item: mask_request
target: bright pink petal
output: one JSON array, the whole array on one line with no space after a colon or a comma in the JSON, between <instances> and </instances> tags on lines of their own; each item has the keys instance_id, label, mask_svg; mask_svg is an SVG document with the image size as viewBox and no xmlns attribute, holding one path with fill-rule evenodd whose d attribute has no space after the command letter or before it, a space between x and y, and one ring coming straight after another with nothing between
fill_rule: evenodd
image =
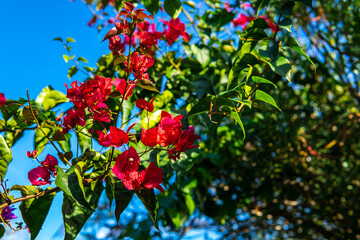
<instances>
[{"instance_id":1,"label":"bright pink petal","mask_svg":"<svg viewBox=\"0 0 360 240\"><path fill-rule=\"evenodd\" d=\"M124 180L126 175L128 175L133 172L137 171L139 167L140 159L136 151L133 147L130 147L129 149L118 156L115 161L115 164L112 170L115 176L119 178L120 179Z\"/></svg>"}]
</instances>

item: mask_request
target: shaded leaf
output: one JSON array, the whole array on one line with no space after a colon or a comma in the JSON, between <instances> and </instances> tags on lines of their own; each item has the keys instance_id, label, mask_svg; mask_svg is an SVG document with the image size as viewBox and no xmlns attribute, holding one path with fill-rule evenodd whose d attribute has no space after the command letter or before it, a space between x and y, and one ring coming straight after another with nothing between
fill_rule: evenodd
<instances>
[{"instance_id":1,"label":"shaded leaf","mask_svg":"<svg viewBox=\"0 0 360 240\"><path fill-rule=\"evenodd\" d=\"M115 216L118 223L121 214L126 208L130 202L134 193L134 191L131 191L126 188L123 184L122 182L116 182L115 185L115 205L116 203L115 212Z\"/></svg>"},{"instance_id":2,"label":"shaded leaf","mask_svg":"<svg viewBox=\"0 0 360 240\"><path fill-rule=\"evenodd\" d=\"M39 232L46 218L48 213L54 197L56 194L56 192L52 192L54 193L47 194L38 198L34 198L28 199L24 201L20 204L19 208L21 212L23 220L28 228L30 232L31 236L31 240L35 239ZM29 186L28 190L29 194L34 194L38 191L34 186ZM24 197L26 194L21 193ZM50 186L47 190L51 190Z\"/></svg>"},{"instance_id":3,"label":"shaded leaf","mask_svg":"<svg viewBox=\"0 0 360 240\"><path fill-rule=\"evenodd\" d=\"M71 77L77 73L78 69L77 70L76 66L71 66L68 71L68 74L67 75L70 80L71 78Z\"/></svg>"},{"instance_id":4,"label":"shaded leaf","mask_svg":"<svg viewBox=\"0 0 360 240\"><path fill-rule=\"evenodd\" d=\"M155 15L158 11L160 7L160 3L159 0L144 0L143 3L145 7L151 14Z\"/></svg>"},{"instance_id":5,"label":"shaded leaf","mask_svg":"<svg viewBox=\"0 0 360 240\"><path fill-rule=\"evenodd\" d=\"M303 56L316 68L315 64L313 62L310 58L302 49L297 41L294 37L291 36L286 40L285 45L290 47L294 49L296 51L301 55Z\"/></svg>"},{"instance_id":6,"label":"shaded leaf","mask_svg":"<svg viewBox=\"0 0 360 240\"><path fill-rule=\"evenodd\" d=\"M151 217L154 223L154 225L159 231L158 222L158 210L159 206L158 201L155 195L154 190L155 189L142 189L141 191L137 192L136 193L137 197L141 200Z\"/></svg>"},{"instance_id":7,"label":"shaded leaf","mask_svg":"<svg viewBox=\"0 0 360 240\"><path fill-rule=\"evenodd\" d=\"M252 76L252 79L254 83L259 84L263 83L264 84L270 84L274 86L276 88L278 87L272 82L264 78L256 76Z\"/></svg>"},{"instance_id":8,"label":"shaded leaf","mask_svg":"<svg viewBox=\"0 0 360 240\"><path fill-rule=\"evenodd\" d=\"M178 17L181 12L182 6L180 0L165 0L164 3L164 8L167 13L174 19Z\"/></svg>"},{"instance_id":9,"label":"shaded leaf","mask_svg":"<svg viewBox=\"0 0 360 240\"><path fill-rule=\"evenodd\" d=\"M243 141L245 138L245 129L241 120L239 113L236 111L234 111L230 113L230 115L241 128L243 133Z\"/></svg>"},{"instance_id":10,"label":"shaded leaf","mask_svg":"<svg viewBox=\"0 0 360 240\"><path fill-rule=\"evenodd\" d=\"M6 173L8 165L11 161L12 160L12 156L11 149L10 149L5 141L5 140L0 134L0 175L1 179L3 179Z\"/></svg>"},{"instance_id":11,"label":"shaded leaf","mask_svg":"<svg viewBox=\"0 0 360 240\"><path fill-rule=\"evenodd\" d=\"M243 70L250 67L248 65L252 66L258 63L258 62L257 58L253 55L249 53L245 53L247 54L241 55L235 60L235 61L230 71L227 86L227 90L231 89L235 87L246 77L248 72Z\"/></svg>"},{"instance_id":12,"label":"shaded leaf","mask_svg":"<svg viewBox=\"0 0 360 240\"><path fill-rule=\"evenodd\" d=\"M84 165L84 163L79 163L75 165L73 165L65 174L63 171L59 166L56 166L57 174L55 181L56 186L58 186L64 193L67 196L71 199L80 207L84 210L90 211L94 211L93 210L87 201L85 197L84 187L83 184L82 179L81 170Z\"/></svg>"}]
</instances>

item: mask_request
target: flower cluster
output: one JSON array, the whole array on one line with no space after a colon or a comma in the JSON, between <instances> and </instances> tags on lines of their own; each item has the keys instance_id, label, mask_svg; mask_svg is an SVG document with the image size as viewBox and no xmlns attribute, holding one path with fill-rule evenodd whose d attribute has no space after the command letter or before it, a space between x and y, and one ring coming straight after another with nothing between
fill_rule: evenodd
<instances>
[{"instance_id":1,"label":"flower cluster","mask_svg":"<svg viewBox=\"0 0 360 240\"><path fill-rule=\"evenodd\" d=\"M144 129L141 136L141 142L145 145L150 147L154 147L157 145L164 147L168 147L169 158L175 160L179 159L181 152L198 147L197 145L193 145L193 142L198 139L200 139L200 137L194 134L194 128L190 125L189 129L183 130L183 126L181 122L183 116L181 115L175 117L171 114L163 110L161 114L161 119L157 127L148 130Z\"/></svg>"},{"instance_id":2,"label":"flower cluster","mask_svg":"<svg viewBox=\"0 0 360 240\"><path fill-rule=\"evenodd\" d=\"M249 16L246 14L240 14L236 17L238 18L233 19L232 22L234 25L236 27L240 25L242 29L245 29L248 24L249 23L255 19L257 17ZM276 30L281 29L267 16L262 16L262 15L258 17L261 18L262 18L266 21L273 32L278 31ZM250 11L250 12L254 12L254 10L251 5L252 4L247 3L243 3L241 6L242 9L246 9ZM229 6L225 4L225 8L229 10Z\"/></svg>"},{"instance_id":3,"label":"flower cluster","mask_svg":"<svg viewBox=\"0 0 360 240\"><path fill-rule=\"evenodd\" d=\"M52 183L49 181L51 176L56 176L56 170L55 166L57 166L58 162L56 158L49 154L48 154L45 159L45 160L41 162L41 166L38 167L33 169L28 172L28 178L30 182L34 185L44 185Z\"/></svg>"},{"instance_id":4,"label":"flower cluster","mask_svg":"<svg viewBox=\"0 0 360 240\"><path fill-rule=\"evenodd\" d=\"M124 185L127 189L132 190L151 189L156 188L164 193L164 190L160 184L163 180L163 173L161 169L156 166L154 162L151 162L149 166L145 169L141 171L138 171L140 160L138 154L134 148L130 147L129 149L118 156L115 161L115 164L112 170L115 176L122 180Z\"/></svg>"}]
</instances>

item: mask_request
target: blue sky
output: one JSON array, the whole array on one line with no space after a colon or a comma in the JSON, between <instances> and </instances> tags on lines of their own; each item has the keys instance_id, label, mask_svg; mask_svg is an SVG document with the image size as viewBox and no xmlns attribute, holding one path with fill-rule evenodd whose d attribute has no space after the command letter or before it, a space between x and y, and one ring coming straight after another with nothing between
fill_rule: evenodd
<instances>
[{"instance_id":1,"label":"blue sky","mask_svg":"<svg viewBox=\"0 0 360 240\"><path fill-rule=\"evenodd\" d=\"M72 36L77 42L72 44L72 53L86 58L89 62L89 66L94 66L100 56L108 53L107 43L100 44L103 33L98 33L94 28L90 28L86 25L92 15L88 8L81 1L69 2L68 0L54 1L37 0L39 1L2 1L0 18L2 33L0 40L1 53L2 57L0 61L1 83L0 92L4 92L7 99L17 99L21 97L26 98L26 92L28 88L31 98L35 98L45 86L49 85L65 93L66 89L64 83L70 84L74 80L83 80L85 76L79 73L70 81L67 77L67 73L70 63L66 64L62 57L66 52L60 42L52 40L57 37L67 38ZM26 133L22 140L12 148L14 158L5 177L9 179L8 186L15 184L30 185L27 176L27 172L38 165L26 156L26 151L33 149L33 133ZM53 239L53 234L58 230L62 223L61 206L63 197L58 194L54 201L49 214L37 239L42 240ZM10 235L5 239L28 239L26 230ZM48 146L45 151L49 153L54 153ZM40 156L40 162L46 157L45 153ZM16 211L17 216L21 214Z\"/></svg>"}]
</instances>

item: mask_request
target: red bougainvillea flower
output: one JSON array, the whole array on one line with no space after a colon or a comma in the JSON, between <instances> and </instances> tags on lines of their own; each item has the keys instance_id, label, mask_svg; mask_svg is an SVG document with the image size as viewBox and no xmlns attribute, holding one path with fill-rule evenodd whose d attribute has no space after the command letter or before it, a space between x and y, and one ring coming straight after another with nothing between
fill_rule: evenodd
<instances>
[{"instance_id":1,"label":"red bougainvillea flower","mask_svg":"<svg viewBox=\"0 0 360 240\"><path fill-rule=\"evenodd\" d=\"M114 56L119 55L119 54L124 52L125 50L126 45L122 41L120 36L118 35L116 35L108 39L109 41L109 48L112 52Z\"/></svg>"},{"instance_id":2,"label":"red bougainvillea flower","mask_svg":"<svg viewBox=\"0 0 360 240\"><path fill-rule=\"evenodd\" d=\"M136 81L130 81L127 87L127 89L126 86L126 81L127 80L123 79L116 78L115 80L114 78L113 84L115 85L116 89L116 91L120 92L121 94L125 99L125 100L129 100L128 99L132 94L133 89L136 85ZM125 88L126 88L126 93L125 92Z\"/></svg>"},{"instance_id":3,"label":"red bougainvillea flower","mask_svg":"<svg viewBox=\"0 0 360 240\"><path fill-rule=\"evenodd\" d=\"M168 150L169 158L175 160L180 159L180 155L182 151L183 152L189 149L191 149L199 147L198 145L193 145L193 142L198 139L200 139L200 137L194 134L194 128L193 126L189 126L189 129L181 131L180 137L175 144L175 148L172 148Z\"/></svg>"},{"instance_id":4,"label":"red bougainvillea flower","mask_svg":"<svg viewBox=\"0 0 360 240\"><path fill-rule=\"evenodd\" d=\"M132 146L128 150L122 153L116 158L115 163L115 164L112 170L115 176L122 180L124 180L126 175L130 174L130 173L138 170L140 162L140 159L136 151Z\"/></svg>"},{"instance_id":5,"label":"red bougainvillea flower","mask_svg":"<svg viewBox=\"0 0 360 240\"><path fill-rule=\"evenodd\" d=\"M163 179L163 174L162 169L156 167L154 162L151 162L149 166L145 169L140 172L136 171L130 173L126 175L125 176L123 180L124 185L127 189L132 190L151 189L156 188L164 194L164 190L161 185L160 185Z\"/></svg>"},{"instance_id":6,"label":"red bougainvillea flower","mask_svg":"<svg viewBox=\"0 0 360 240\"><path fill-rule=\"evenodd\" d=\"M236 27L240 25L243 29L245 29L249 22L250 22L255 19L254 17L243 15L245 14L240 14L236 19L232 20L232 22L234 25Z\"/></svg>"},{"instance_id":7,"label":"red bougainvillea flower","mask_svg":"<svg viewBox=\"0 0 360 240\"><path fill-rule=\"evenodd\" d=\"M2 218L5 222L13 219L15 219L18 217L13 213L12 212L16 209L9 206L8 206L6 207L5 208L1 210L1 216Z\"/></svg>"},{"instance_id":8,"label":"red bougainvillea flower","mask_svg":"<svg viewBox=\"0 0 360 240\"><path fill-rule=\"evenodd\" d=\"M175 117L171 114L166 112L167 111L162 111L161 115L161 119L159 124L158 127L158 140L157 138L158 144L159 144L163 147L167 147L168 145L175 144L177 140L180 136L180 133L183 126L182 127L181 121L184 115L180 115Z\"/></svg>"},{"instance_id":9,"label":"red bougainvillea flower","mask_svg":"<svg viewBox=\"0 0 360 240\"><path fill-rule=\"evenodd\" d=\"M4 93L0 93L0 107L1 107L6 103L6 99Z\"/></svg>"},{"instance_id":10,"label":"red bougainvillea flower","mask_svg":"<svg viewBox=\"0 0 360 240\"><path fill-rule=\"evenodd\" d=\"M74 128L77 125L83 126L85 125L85 121L84 119L86 114L84 108L80 108L75 111L73 108L69 110L63 120L63 131L61 131L65 134L68 133L69 130Z\"/></svg>"},{"instance_id":11,"label":"red bougainvillea flower","mask_svg":"<svg viewBox=\"0 0 360 240\"><path fill-rule=\"evenodd\" d=\"M34 185L44 185L52 183L49 180L51 176L56 176L56 170L55 166L57 166L58 162L56 158L49 154L48 154L45 159L45 160L41 162L41 166L40 166L29 171L28 176L29 181Z\"/></svg>"},{"instance_id":12,"label":"red bougainvillea flower","mask_svg":"<svg viewBox=\"0 0 360 240\"><path fill-rule=\"evenodd\" d=\"M150 48L157 43L157 40L162 38L163 34L163 33L156 31L156 27L154 23L153 23L150 25L148 21L145 21L137 24L138 30L134 32L134 36L138 39L140 40L140 45L143 46ZM150 30L151 28L151 32Z\"/></svg>"},{"instance_id":13,"label":"red bougainvillea flower","mask_svg":"<svg viewBox=\"0 0 360 240\"><path fill-rule=\"evenodd\" d=\"M259 16L259 18L262 18L266 21L273 32L277 31L277 26L269 17L265 16ZM280 28L279 26L278 31Z\"/></svg>"},{"instance_id":14,"label":"red bougainvillea flower","mask_svg":"<svg viewBox=\"0 0 360 240\"><path fill-rule=\"evenodd\" d=\"M179 18L175 18L177 19L172 19L169 21L162 21L168 28L164 30L165 37L167 41L170 46L177 40L180 35L184 38L185 41L189 41L190 39L190 38L189 34L185 32L185 27L184 23L181 22Z\"/></svg>"},{"instance_id":15,"label":"red bougainvillea flower","mask_svg":"<svg viewBox=\"0 0 360 240\"><path fill-rule=\"evenodd\" d=\"M47 170L53 175L56 175L56 170L55 166L59 165L58 164L58 160L53 156L49 154L48 154L43 162L41 162L42 166Z\"/></svg>"},{"instance_id":16,"label":"red bougainvillea flower","mask_svg":"<svg viewBox=\"0 0 360 240\"><path fill-rule=\"evenodd\" d=\"M128 135L122 130L118 128L111 126L110 127L110 133L105 135L105 133L99 130L97 130L97 133L99 137L99 144L105 147L109 147L110 146L115 147L119 147L123 145L123 144L127 144L129 141Z\"/></svg>"},{"instance_id":17,"label":"red bougainvillea flower","mask_svg":"<svg viewBox=\"0 0 360 240\"><path fill-rule=\"evenodd\" d=\"M145 73L149 67L151 67L154 63L153 57L152 59L151 57L144 55L139 55L137 54L139 53L135 52L131 55L130 62L130 69L129 67L130 73L133 73L136 79L149 79L148 75L149 74ZM124 61L125 66L129 65L128 64L127 60ZM126 72L129 70L126 68L124 68L124 71Z\"/></svg>"},{"instance_id":18,"label":"red bougainvillea flower","mask_svg":"<svg viewBox=\"0 0 360 240\"><path fill-rule=\"evenodd\" d=\"M156 99L154 98L149 102L145 101L143 98L139 98L141 99L135 101L136 105L136 107L140 108L141 109L143 108L144 109L148 111L148 112L152 112L154 109L153 101Z\"/></svg>"},{"instance_id":19,"label":"red bougainvillea flower","mask_svg":"<svg viewBox=\"0 0 360 240\"><path fill-rule=\"evenodd\" d=\"M138 170L140 162L140 159L136 151L132 146L128 150L119 155L116 159L115 164L112 170L115 176L122 180L123 180L124 185L127 189L132 190L151 189L156 188L163 192L165 191L160 185L163 179L163 173L161 169L155 166L155 162L151 162L149 166L145 169L139 172Z\"/></svg>"},{"instance_id":20,"label":"red bougainvillea flower","mask_svg":"<svg viewBox=\"0 0 360 240\"><path fill-rule=\"evenodd\" d=\"M33 169L28 172L28 178L30 182L34 185L44 185L52 183L49 180L51 175L49 171L43 167L38 167Z\"/></svg>"},{"instance_id":21,"label":"red bougainvillea flower","mask_svg":"<svg viewBox=\"0 0 360 240\"><path fill-rule=\"evenodd\" d=\"M142 128L141 142L146 146L153 147L157 145L158 143L157 138L158 140L158 127L156 127L151 129L145 130L147 129Z\"/></svg>"},{"instance_id":22,"label":"red bougainvillea flower","mask_svg":"<svg viewBox=\"0 0 360 240\"><path fill-rule=\"evenodd\" d=\"M28 158L35 158L36 154L37 156L37 151L35 150L31 151L33 152L27 151L27 153L26 153Z\"/></svg>"}]
</instances>

